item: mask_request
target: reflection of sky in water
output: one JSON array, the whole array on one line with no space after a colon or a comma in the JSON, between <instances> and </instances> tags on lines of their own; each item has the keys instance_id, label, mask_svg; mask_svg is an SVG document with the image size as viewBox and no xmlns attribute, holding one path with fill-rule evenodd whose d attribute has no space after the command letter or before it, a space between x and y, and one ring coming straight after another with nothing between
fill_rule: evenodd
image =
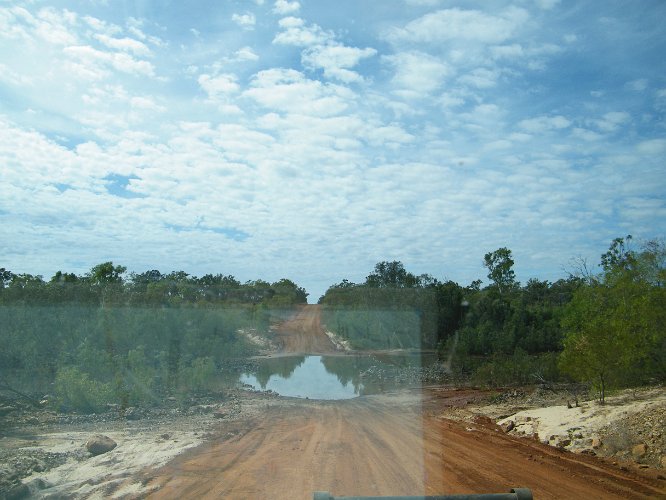
<instances>
[{"instance_id":1,"label":"reflection of sky in water","mask_svg":"<svg viewBox=\"0 0 666 500\"><path fill-rule=\"evenodd\" d=\"M351 381L342 386L336 375L329 373L323 364L321 356L307 356L303 362L295 368L292 374L287 378L275 374L271 375L265 387L262 386L254 375L242 374L239 382L251 385L258 390L271 390L281 395L286 396L316 399L348 399L358 396Z\"/></svg>"}]
</instances>

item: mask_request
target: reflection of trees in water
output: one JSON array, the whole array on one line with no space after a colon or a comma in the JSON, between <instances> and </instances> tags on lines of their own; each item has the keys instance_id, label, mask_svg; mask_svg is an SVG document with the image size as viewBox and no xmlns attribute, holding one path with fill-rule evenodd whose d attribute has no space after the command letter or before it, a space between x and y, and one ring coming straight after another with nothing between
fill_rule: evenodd
<instances>
[{"instance_id":1,"label":"reflection of trees in water","mask_svg":"<svg viewBox=\"0 0 666 500\"><path fill-rule=\"evenodd\" d=\"M370 356L322 357L322 363L328 372L335 375L343 386L351 381L356 392L360 395L378 394L407 385L412 382L409 376L411 372L410 368L419 368L431 365L438 359L435 354L414 353L405 355L385 354L374 354Z\"/></svg>"},{"instance_id":2,"label":"reflection of trees in water","mask_svg":"<svg viewBox=\"0 0 666 500\"><path fill-rule=\"evenodd\" d=\"M352 385L358 395L377 394L403 386L409 382L409 378L404 376L411 373L410 367L420 368L429 364L437 358L433 354L427 362L425 357L417 353L403 356L389 355L355 356L324 356L320 358L326 372L336 377L341 386ZM264 359L258 365L254 375L263 390L265 390L271 376L276 374L288 380L297 368L312 356L289 356L284 357ZM310 369L314 369L315 363L311 360Z\"/></svg>"},{"instance_id":3,"label":"reflection of trees in water","mask_svg":"<svg viewBox=\"0 0 666 500\"><path fill-rule=\"evenodd\" d=\"M286 379L290 377L298 366L302 365L306 358L306 356L289 356L287 357L272 358L264 360L258 364L257 370L254 374L262 389L265 389L269 380L272 375L278 375Z\"/></svg>"},{"instance_id":4,"label":"reflection of trees in water","mask_svg":"<svg viewBox=\"0 0 666 500\"><path fill-rule=\"evenodd\" d=\"M374 364L374 360L369 357L338 357L332 356L330 357L322 357L322 362L327 372L336 376L341 384L344 386L351 382L356 392L358 393L361 385L361 373L365 371Z\"/></svg>"},{"instance_id":5,"label":"reflection of trees in water","mask_svg":"<svg viewBox=\"0 0 666 500\"><path fill-rule=\"evenodd\" d=\"M399 385L396 379L395 355L387 358L391 363L383 362L374 356L324 357L322 363L328 372L335 375L343 386L351 382L355 390L359 395L378 394L395 388Z\"/></svg>"}]
</instances>

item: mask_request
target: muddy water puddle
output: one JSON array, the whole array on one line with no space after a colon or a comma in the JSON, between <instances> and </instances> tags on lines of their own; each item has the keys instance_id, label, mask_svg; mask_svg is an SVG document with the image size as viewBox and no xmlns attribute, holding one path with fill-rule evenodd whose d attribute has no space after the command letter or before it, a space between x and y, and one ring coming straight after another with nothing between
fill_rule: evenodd
<instances>
[{"instance_id":1,"label":"muddy water puddle","mask_svg":"<svg viewBox=\"0 0 666 500\"><path fill-rule=\"evenodd\" d=\"M260 391L271 391L283 396L325 400L336 400L349 399L368 394L377 394L414 384L421 367L434 362L435 358L419 355L343 356L301 355L262 359L254 373L243 373L240 377L239 382Z\"/></svg>"}]
</instances>

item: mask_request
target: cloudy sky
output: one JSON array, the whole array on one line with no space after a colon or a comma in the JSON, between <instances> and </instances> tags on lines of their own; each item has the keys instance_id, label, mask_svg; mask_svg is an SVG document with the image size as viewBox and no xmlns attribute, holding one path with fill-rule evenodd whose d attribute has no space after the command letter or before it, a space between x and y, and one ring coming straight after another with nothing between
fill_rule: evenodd
<instances>
[{"instance_id":1,"label":"cloudy sky","mask_svg":"<svg viewBox=\"0 0 666 500\"><path fill-rule=\"evenodd\" d=\"M246 0L179 2L102 0L50 2L0 1L0 267L51 277L56 270L83 273L99 262L111 260L138 272L149 270L234 274L239 280L291 278L308 290L315 301L329 285L344 278L361 282L379 260L401 260L410 271L465 283L484 277L483 254L505 245L513 251L519 280L564 278L571 257L582 256L596 264L612 238L630 233L638 240L666 235L666 3L660 0L635 2L384 0Z\"/></svg>"}]
</instances>

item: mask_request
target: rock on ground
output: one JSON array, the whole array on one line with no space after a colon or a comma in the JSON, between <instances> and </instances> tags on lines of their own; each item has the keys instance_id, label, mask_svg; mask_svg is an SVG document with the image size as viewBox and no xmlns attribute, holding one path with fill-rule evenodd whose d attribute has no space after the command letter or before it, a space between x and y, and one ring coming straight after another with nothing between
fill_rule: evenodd
<instances>
[{"instance_id":1,"label":"rock on ground","mask_svg":"<svg viewBox=\"0 0 666 500\"><path fill-rule=\"evenodd\" d=\"M102 454L112 450L117 446L116 442L107 436L99 434L93 436L89 438L85 445L86 449L94 456Z\"/></svg>"}]
</instances>

